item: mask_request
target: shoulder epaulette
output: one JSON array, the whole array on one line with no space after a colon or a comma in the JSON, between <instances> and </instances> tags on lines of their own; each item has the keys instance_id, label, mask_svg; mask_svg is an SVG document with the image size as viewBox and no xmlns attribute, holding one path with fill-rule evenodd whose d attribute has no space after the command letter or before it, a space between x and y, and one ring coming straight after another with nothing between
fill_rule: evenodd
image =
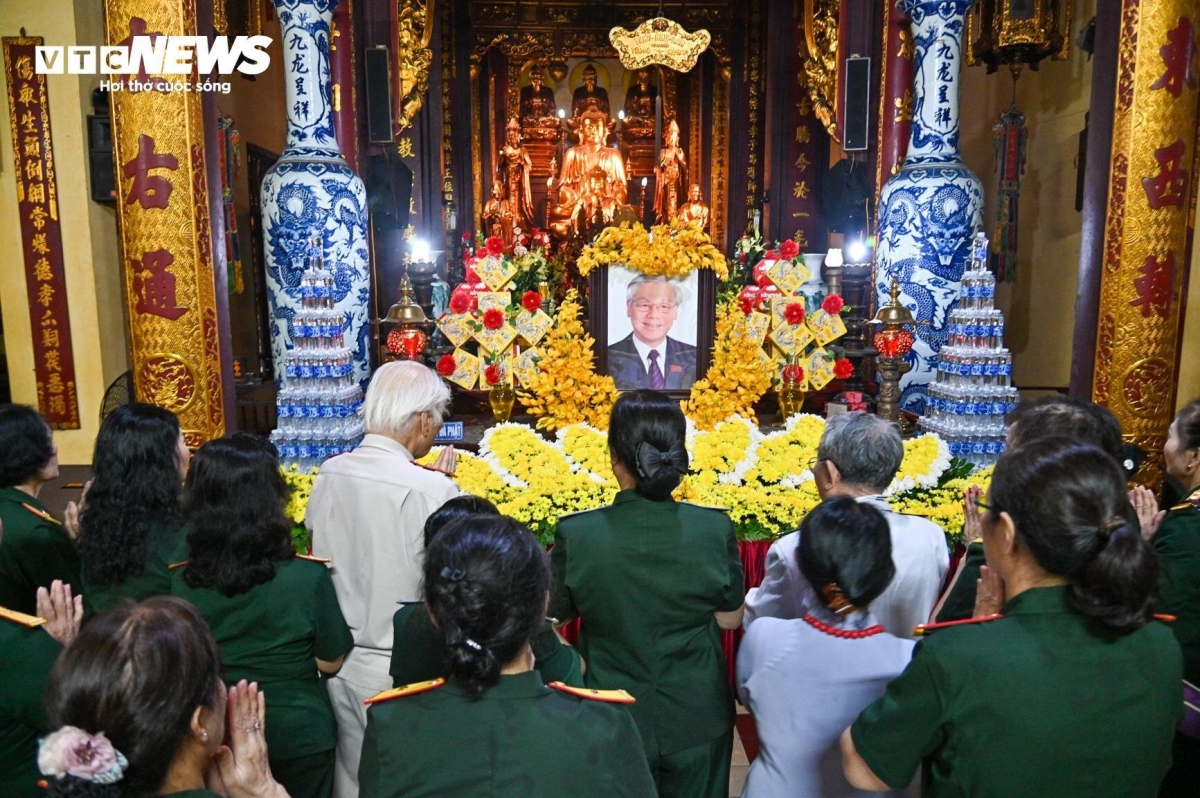
<instances>
[{"instance_id":1,"label":"shoulder epaulette","mask_svg":"<svg viewBox=\"0 0 1200 798\"><path fill-rule=\"evenodd\" d=\"M609 703L631 704L636 702L635 698L626 691L621 689L613 690L601 690L589 688L572 687L560 681L550 682L549 687L584 699L593 700Z\"/></svg>"},{"instance_id":2,"label":"shoulder epaulette","mask_svg":"<svg viewBox=\"0 0 1200 798\"><path fill-rule=\"evenodd\" d=\"M329 558L323 558L310 555L300 554L296 554L295 558L322 564L329 564L333 561Z\"/></svg>"},{"instance_id":3,"label":"shoulder epaulette","mask_svg":"<svg viewBox=\"0 0 1200 798\"><path fill-rule=\"evenodd\" d=\"M175 570L183 567L187 565L189 561L185 560L180 562L173 563L168 565L168 570Z\"/></svg>"},{"instance_id":4,"label":"shoulder epaulette","mask_svg":"<svg viewBox=\"0 0 1200 798\"><path fill-rule=\"evenodd\" d=\"M1176 616L1169 614L1161 614L1157 613L1153 615L1153 618L1161 622L1166 623L1171 623L1176 620Z\"/></svg>"},{"instance_id":5,"label":"shoulder epaulette","mask_svg":"<svg viewBox=\"0 0 1200 798\"><path fill-rule=\"evenodd\" d=\"M729 513L731 508L713 505L704 505L692 502L680 501L679 504L683 504L708 510L712 510L725 513Z\"/></svg>"},{"instance_id":6,"label":"shoulder epaulette","mask_svg":"<svg viewBox=\"0 0 1200 798\"><path fill-rule=\"evenodd\" d=\"M48 620L35 616L29 615L5 608L0 607L0 618L4 619L29 628L34 628L46 624Z\"/></svg>"},{"instance_id":7,"label":"shoulder epaulette","mask_svg":"<svg viewBox=\"0 0 1200 798\"><path fill-rule=\"evenodd\" d=\"M1182 502L1170 508L1171 511L1186 509L1195 509L1200 510L1200 490L1197 490L1190 495Z\"/></svg>"},{"instance_id":8,"label":"shoulder epaulette","mask_svg":"<svg viewBox=\"0 0 1200 798\"><path fill-rule=\"evenodd\" d=\"M55 518L45 511L23 502L21 506L32 514L46 521L62 526L62 522Z\"/></svg>"},{"instance_id":9,"label":"shoulder epaulette","mask_svg":"<svg viewBox=\"0 0 1200 798\"><path fill-rule=\"evenodd\" d=\"M386 690L364 701L364 705L372 705L402 697L430 691L443 686L447 681L443 678L438 678L433 680L414 683Z\"/></svg>"},{"instance_id":10,"label":"shoulder epaulette","mask_svg":"<svg viewBox=\"0 0 1200 798\"><path fill-rule=\"evenodd\" d=\"M999 619L1004 616L998 613L978 618L973 618L956 620L938 623L919 625L914 628L914 636L920 637L928 632L956 626L975 624Z\"/></svg>"}]
</instances>

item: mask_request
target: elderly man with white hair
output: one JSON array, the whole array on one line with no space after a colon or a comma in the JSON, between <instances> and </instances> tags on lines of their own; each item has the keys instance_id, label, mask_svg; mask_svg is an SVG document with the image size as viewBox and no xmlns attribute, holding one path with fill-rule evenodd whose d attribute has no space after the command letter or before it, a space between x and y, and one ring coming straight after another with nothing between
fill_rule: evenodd
<instances>
[{"instance_id":1,"label":"elderly man with white hair","mask_svg":"<svg viewBox=\"0 0 1200 798\"><path fill-rule=\"evenodd\" d=\"M883 593L871 604L871 612L890 634L903 638L914 639L914 627L927 621L939 595L949 567L948 549L943 529L924 518L893 512L883 494L894 478L903 458L903 443L897 427L877 417L856 411L829 419L812 468L818 491L823 501L836 496L848 496L882 510L889 527L895 576ZM763 582L748 592L743 624L747 628L757 617L801 618L817 598L798 566L799 531L781 537L768 549Z\"/></svg>"},{"instance_id":2,"label":"elderly man with white hair","mask_svg":"<svg viewBox=\"0 0 1200 798\"><path fill-rule=\"evenodd\" d=\"M339 672L329 679L328 689L339 728L334 788L337 798L357 798L357 775L366 721L365 699L391 687L389 669L393 640L393 615L401 602L419 602L424 520L459 491L447 475L454 472L455 450L448 446L429 470L413 462L429 453L450 401L450 390L435 372L416 362L402 361L385 364L374 373L365 397L363 419L366 436L353 452L328 460L320 470L307 507L306 524L313 533L313 554L332 560L332 578L339 604L354 636L354 645Z\"/></svg>"}]
</instances>

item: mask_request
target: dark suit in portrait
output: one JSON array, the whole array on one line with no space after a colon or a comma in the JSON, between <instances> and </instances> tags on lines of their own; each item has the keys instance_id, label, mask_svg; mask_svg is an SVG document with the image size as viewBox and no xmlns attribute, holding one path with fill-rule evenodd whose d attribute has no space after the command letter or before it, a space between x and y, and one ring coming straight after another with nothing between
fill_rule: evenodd
<instances>
[{"instance_id":1,"label":"dark suit in portrait","mask_svg":"<svg viewBox=\"0 0 1200 798\"><path fill-rule=\"evenodd\" d=\"M652 389L651 379L634 343L633 333L608 347L607 369L618 390ZM664 390L689 390L696 379L697 359L696 347L666 337L666 363L663 372L665 385Z\"/></svg>"}]
</instances>

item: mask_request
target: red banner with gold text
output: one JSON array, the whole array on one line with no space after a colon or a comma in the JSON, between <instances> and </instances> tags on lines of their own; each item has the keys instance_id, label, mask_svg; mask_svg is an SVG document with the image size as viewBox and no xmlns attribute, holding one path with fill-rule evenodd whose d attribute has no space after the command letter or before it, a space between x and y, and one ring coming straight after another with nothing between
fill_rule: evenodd
<instances>
[{"instance_id":1,"label":"red banner with gold text","mask_svg":"<svg viewBox=\"0 0 1200 798\"><path fill-rule=\"evenodd\" d=\"M46 77L35 72L35 48L44 43L41 37L3 37L2 42L15 167L16 185L29 304L38 407L53 429L80 429L63 253L63 249L51 135Z\"/></svg>"}]
</instances>

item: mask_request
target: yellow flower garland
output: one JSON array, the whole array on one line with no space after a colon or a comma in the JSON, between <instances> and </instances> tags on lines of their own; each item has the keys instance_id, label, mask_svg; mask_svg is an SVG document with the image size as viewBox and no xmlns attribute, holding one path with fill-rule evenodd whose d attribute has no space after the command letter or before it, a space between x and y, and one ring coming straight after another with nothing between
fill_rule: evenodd
<instances>
[{"instance_id":1,"label":"yellow flower garland","mask_svg":"<svg viewBox=\"0 0 1200 798\"><path fill-rule=\"evenodd\" d=\"M670 225L653 226L648 232L639 222L631 225L627 222L603 230L592 243L584 247L576 262L580 274L585 276L600 265L619 265L648 275L672 278L682 277L697 269L711 269L721 281L728 278L728 264L725 257L713 244L698 222L686 223L673 219Z\"/></svg>"},{"instance_id":2,"label":"yellow flower garland","mask_svg":"<svg viewBox=\"0 0 1200 798\"><path fill-rule=\"evenodd\" d=\"M754 421L754 403L770 388L774 368L764 366L765 355L760 344L744 333L745 316L733 301L727 301L717 308L716 337L713 348L713 360L704 379L696 381L691 389L689 398L683 404L683 413L693 420L699 430L709 430L728 417L738 415Z\"/></svg>"},{"instance_id":3,"label":"yellow flower garland","mask_svg":"<svg viewBox=\"0 0 1200 798\"><path fill-rule=\"evenodd\" d=\"M537 418L537 428L555 430L575 423L586 423L602 430L607 429L612 406L618 395L612 377L595 373L593 354L593 340L579 319L580 307L577 292L570 291L559 307L557 321L544 340L537 374L530 379L519 395L528 412Z\"/></svg>"}]
</instances>

